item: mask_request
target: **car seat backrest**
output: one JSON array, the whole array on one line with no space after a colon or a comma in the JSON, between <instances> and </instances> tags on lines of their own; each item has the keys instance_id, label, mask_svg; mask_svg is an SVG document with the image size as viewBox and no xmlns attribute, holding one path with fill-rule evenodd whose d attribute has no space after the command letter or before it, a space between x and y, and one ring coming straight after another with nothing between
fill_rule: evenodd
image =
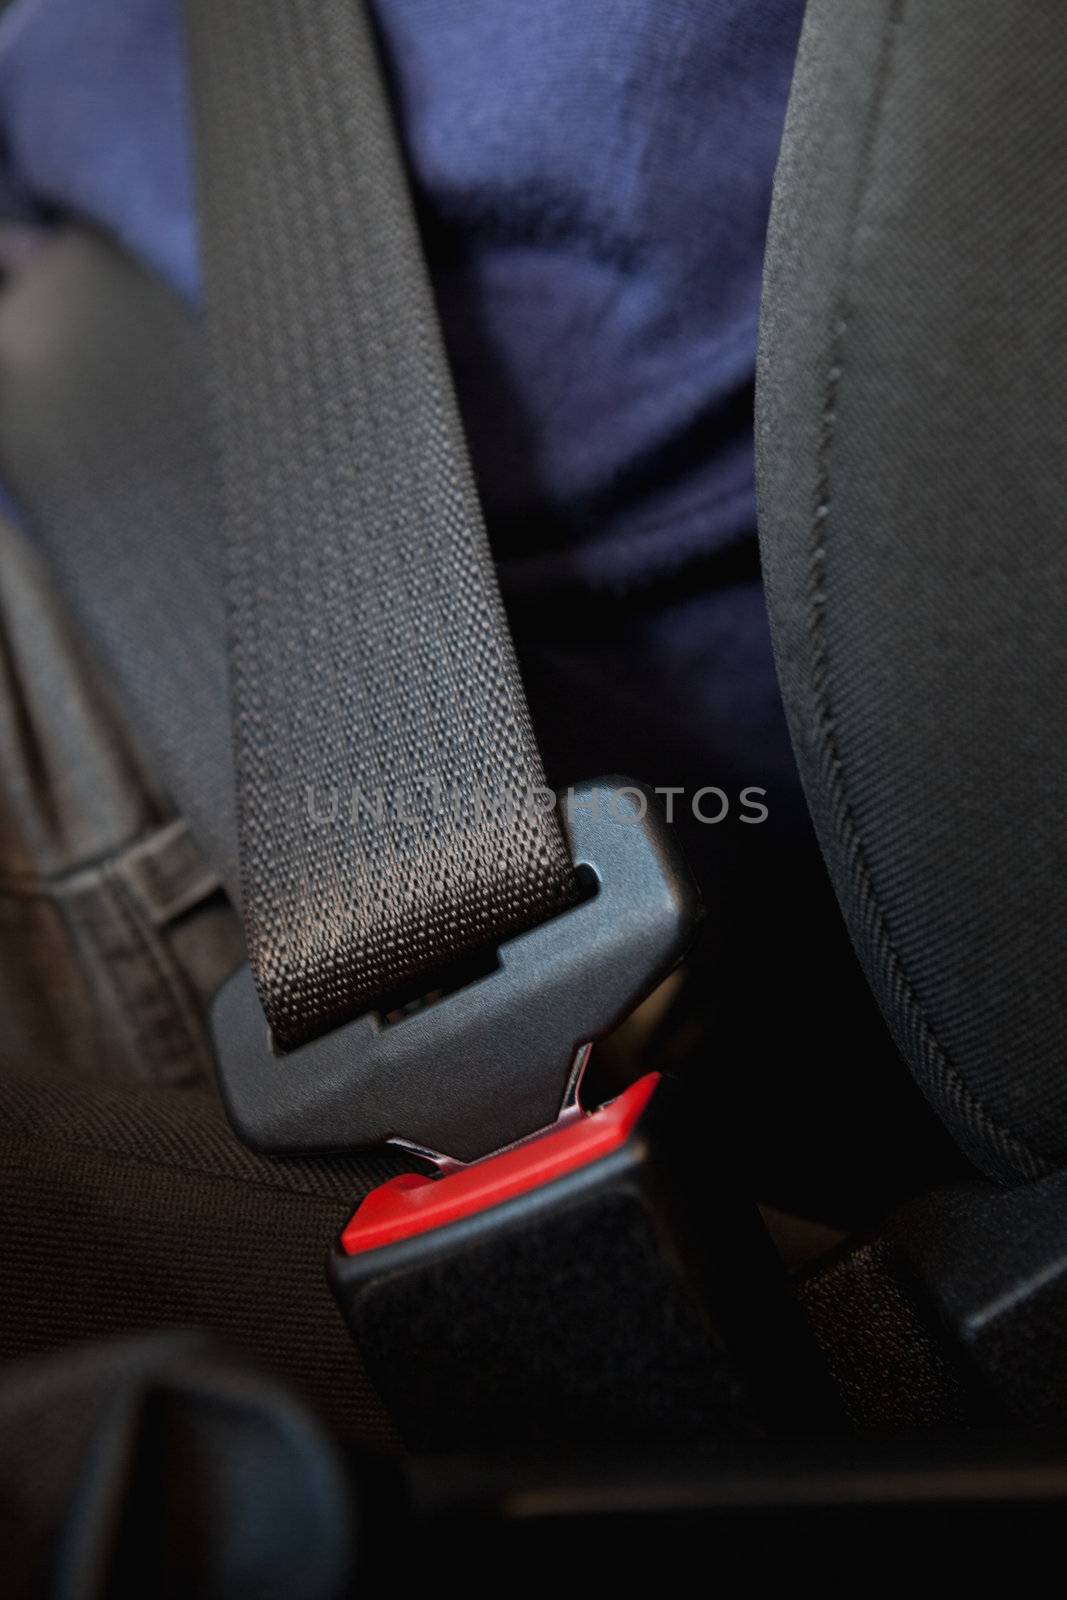
<instances>
[{"instance_id":1,"label":"car seat backrest","mask_svg":"<svg viewBox=\"0 0 1067 1600\"><path fill-rule=\"evenodd\" d=\"M779 672L806 791L836 890L869 979L918 1080L970 1158L1001 1180L1031 1176L1067 1162L1067 987L1063 976L1067 889L1064 795L1067 725L1067 10L1055 0L815 1L809 6L778 174L765 282L757 411L761 540Z\"/></svg>"}]
</instances>

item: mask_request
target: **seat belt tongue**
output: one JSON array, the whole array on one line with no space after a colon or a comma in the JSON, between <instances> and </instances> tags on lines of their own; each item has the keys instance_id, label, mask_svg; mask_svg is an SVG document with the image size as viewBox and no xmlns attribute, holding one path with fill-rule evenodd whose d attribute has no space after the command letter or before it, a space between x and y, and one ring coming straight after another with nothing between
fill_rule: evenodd
<instances>
[{"instance_id":1,"label":"seat belt tongue","mask_svg":"<svg viewBox=\"0 0 1067 1600\"><path fill-rule=\"evenodd\" d=\"M496 962L466 985L391 1022L375 1008L283 1055L274 1051L249 968L241 968L219 991L211 1010L220 1087L231 1119L245 1142L267 1152L340 1151L392 1141L459 1162L471 1162L543 1130L574 1100L582 1047L613 1029L679 963L696 931L700 903L692 879L653 797L639 784L612 778L568 790L560 806L561 824L584 893L567 911L504 942L493 953Z\"/></svg>"}]
</instances>

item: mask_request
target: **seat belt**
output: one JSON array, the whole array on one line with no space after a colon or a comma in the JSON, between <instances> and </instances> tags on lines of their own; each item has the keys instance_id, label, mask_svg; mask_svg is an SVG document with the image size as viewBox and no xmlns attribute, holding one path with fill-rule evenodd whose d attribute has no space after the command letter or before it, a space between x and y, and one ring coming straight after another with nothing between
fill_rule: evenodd
<instances>
[{"instance_id":1,"label":"seat belt","mask_svg":"<svg viewBox=\"0 0 1067 1600\"><path fill-rule=\"evenodd\" d=\"M359 1346L408 1443L425 1446L745 1431L766 1401L768 1366L780 1416L796 1413L796 1354L761 1365L769 1328L797 1330L771 1250L749 1205L723 1195L717 1222L732 1219L709 1253L700 1218L699 1141L650 1078L610 1108L583 1117L576 1092L586 1042L608 1031L683 956L696 926L696 892L648 792L617 779L583 786L560 812L550 806L482 522L380 63L364 6L349 0L186 0L205 274L228 557L229 649L243 899L251 966L223 987L212 1012L218 1065L232 1120L248 1139L267 1149L331 1149L398 1138L434 1153L444 1178L402 1177L364 1200L331 1256L331 1283ZM587 1382L586 1329L615 1309L616 1336L602 1342L600 1382ZM308 815L309 793L330 794L325 827ZM437 1004L405 1008L439 989Z\"/></svg>"},{"instance_id":2,"label":"seat belt","mask_svg":"<svg viewBox=\"0 0 1067 1600\"><path fill-rule=\"evenodd\" d=\"M492 563L380 62L365 6L348 1L186 0L210 360L227 558L228 643L242 899L250 965L220 993L212 1016L221 1080L235 1126L264 1150L344 1149L392 1138L465 1162L541 1130L573 1099L577 1048L609 1028L678 961L692 933L694 901L673 848L636 788L641 818L619 812L627 843L615 850L603 828L561 817L547 789ZM580 966L599 947L604 967L594 994ZM445 990L432 1016L407 1017L409 1007ZM578 802L583 811L611 803L594 790Z\"/></svg>"},{"instance_id":3,"label":"seat belt","mask_svg":"<svg viewBox=\"0 0 1067 1600\"><path fill-rule=\"evenodd\" d=\"M203 258L228 568L229 659L245 926L255 985L278 1051L291 1051L385 998L433 988L432 974L557 914L578 897L557 817L536 803L546 786L495 576L374 42L363 7L346 0L262 5L261 0L190 0L187 7ZM336 806L337 824L313 824L308 811Z\"/></svg>"}]
</instances>

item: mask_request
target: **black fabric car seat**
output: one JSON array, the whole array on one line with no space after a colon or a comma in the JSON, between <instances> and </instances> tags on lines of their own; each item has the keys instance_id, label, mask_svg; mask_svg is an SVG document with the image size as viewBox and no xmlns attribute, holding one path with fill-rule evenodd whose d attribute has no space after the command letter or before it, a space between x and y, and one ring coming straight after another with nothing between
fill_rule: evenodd
<instances>
[{"instance_id":1,"label":"black fabric car seat","mask_svg":"<svg viewBox=\"0 0 1067 1600\"><path fill-rule=\"evenodd\" d=\"M855 946L896 1038L921 1086L970 1158L992 1177L1011 1182L1062 1167L1067 1158L1067 825L1067 362L1067 10L1055 0L814 0L808 10L778 173L765 279L757 408L762 553L781 684L810 808Z\"/></svg>"}]
</instances>

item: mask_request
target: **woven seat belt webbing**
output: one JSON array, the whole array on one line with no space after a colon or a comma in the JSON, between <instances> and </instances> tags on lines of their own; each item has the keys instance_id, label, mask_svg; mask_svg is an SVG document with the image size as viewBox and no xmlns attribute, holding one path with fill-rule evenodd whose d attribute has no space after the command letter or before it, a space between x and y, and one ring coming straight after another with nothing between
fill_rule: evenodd
<instances>
[{"instance_id":1,"label":"woven seat belt webbing","mask_svg":"<svg viewBox=\"0 0 1067 1600\"><path fill-rule=\"evenodd\" d=\"M363 8L352 0L188 0L187 13L213 397L219 436L228 574L229 649L243 907L252 969L277 1047L291 1049L451 962L556 914L575 898L574 876L557 820L536 799L545 784L485 535L374 38Z\"/></svg>"}]
</instances>

